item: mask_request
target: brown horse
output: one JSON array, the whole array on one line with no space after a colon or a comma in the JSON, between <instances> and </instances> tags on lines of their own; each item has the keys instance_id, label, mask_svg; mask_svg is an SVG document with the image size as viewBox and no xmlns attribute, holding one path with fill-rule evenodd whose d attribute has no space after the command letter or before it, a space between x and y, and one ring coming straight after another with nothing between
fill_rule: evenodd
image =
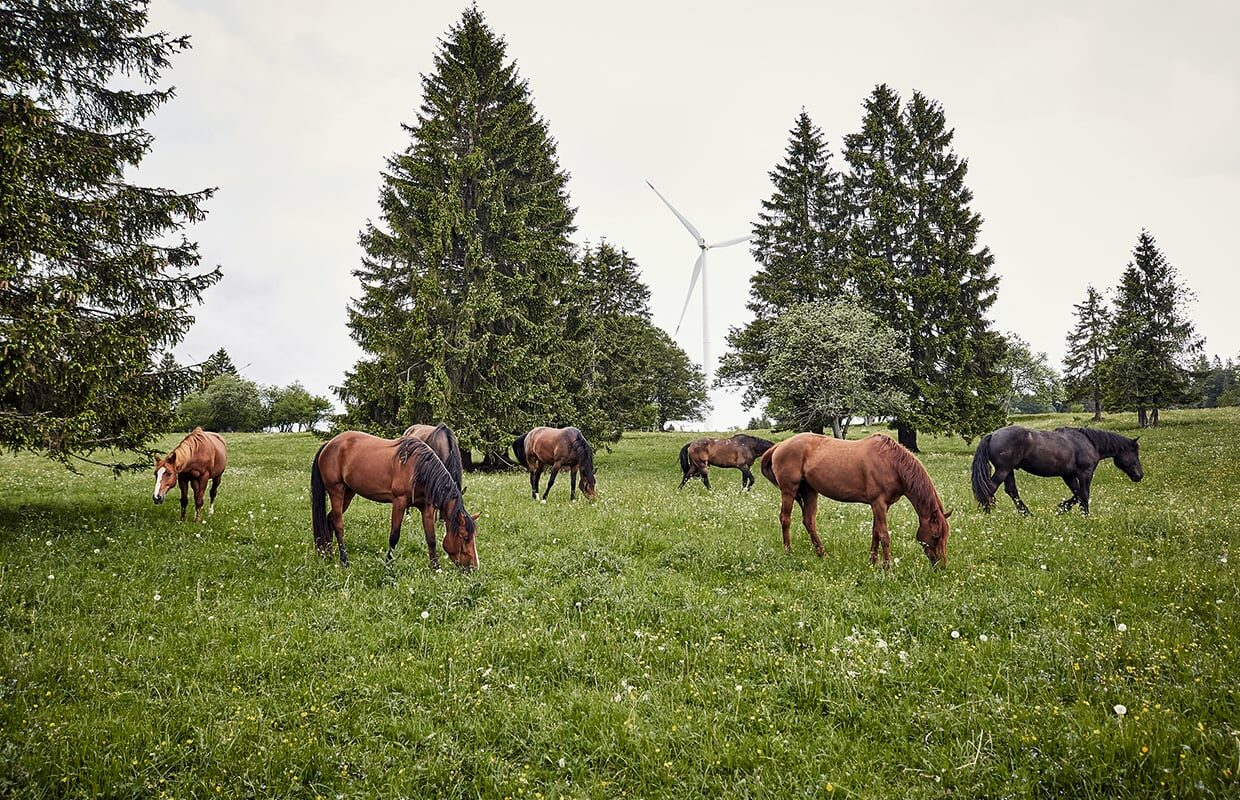
<instances>
[{"instance_id":1,"label":"brown horse","mask_svg":"<svg viewBox=\"0 0 1240 800\"><path fill-rule=\"evenodd\" d=\"M463 494L465 490L463 483L463 462L458 440L451 428L443 424L435 425L413 424L403 432L402 438L410 437L418 439L427 444L441 460Z\"/></svg>"},{"instance_id":2,"label":"brown horse","mask_svg":"<svg viewBox=\"0 0 1240 800\"><path fill-rule=\"evenodd\" d=\"M544 503L560 469L570 469L571 480L570 500L575 499L578 469L581 473L581 488L584 495L592 501L596 496L593 451L583 434L575 427L560 428L536 427L513 441L513 448L518 462L527 468L530 474L533 498L538 500L538 486L544 467L550 466L551 473L542 499Z\"/></svg>"},{"instance_id":3,"label":"brown horse","mask_svg":"<svg viewBox=\"0 0 1240 800\"><path fill-rule=\"evenodd\" d=\"M811 433L802 433L780 443L762 455L761 470L765 477L780 488L782 496L780 519L785 550L791 550L789 529L793 499L802 506L804 525L820 558L825 554L816 529L816 512L819 493L837 501L868 503L873 513L871 564L877 563L879 544L882 548L884 569L890 567L888 508L903 496L907 496L920 518L916 538L933 565L945 565L950 511L945 512L938 494L925 468L908 450L888 437L876 434L858 441L848 441Z\"/></svg>"},{"instance_id":4,"label":"brown horse","mask_svg":"<svg viewBox=\"0 0 1240 800\"><path fill-rule=\"evenodd\" d=\"M755 481L750 469L752 462L773 446L775 442L743 434L737 434L729 438L721 439L702 437L687 444L681 449L679 457L682 473L681 489L692 477L701 477L706 488L710 488L708 465L736 468L742 472L742 489L750 489Z\"/></svg>"},{"instance_id":5,"label":"brown horse","mask_svg":"<svg viewBox=\"0 0 1240 800\"><path fill-rule=\"evenodd\" d=\"M167 457L156 461L153 500L155 504L161 504L166 494L175 483L180 485L181 522L185 520L188 501L188 483L193 482L195 505L195 523L202 523L203 500L207 482L211 481L209 514L214 514L214 504L223 473L227 466L227 452L225 443L217 433L204 431L200 425L184 438Z\"/></svg>"},{"instance_id":6,"label":"brown horse","mask_svg":"<svg viewBox=\"0 0 1240 800\"><path fill-rule=\"evenodd\" d=\"M334 531L342 565L349 564L344 542L343 515L355 495L393 505L387 559L391 560L398 541L405 510L412 506L422 511L422 522L432 568L438 568L435 535L435 516L437 511L445 521L444 549L454 563L465 569L475 568L479 564L475 539L477 515L470 516L464 506L462 493L441 461L428 445L415 438L384 439L355 431L346 431L324 444L316 454L311 467L311 496L313 529L316 549L329 555ZM330 515L324 505L329 497L331 508Z\"/></svg>"}]
</instances>

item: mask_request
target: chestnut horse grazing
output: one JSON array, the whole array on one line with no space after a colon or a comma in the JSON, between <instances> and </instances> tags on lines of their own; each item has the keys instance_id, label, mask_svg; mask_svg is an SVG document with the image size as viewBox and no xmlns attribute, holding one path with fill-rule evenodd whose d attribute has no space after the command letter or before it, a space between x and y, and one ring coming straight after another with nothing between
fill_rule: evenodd
<instances>
[{"instance_id":1,"label":"chestnut horse grazing","mask_svg":"<svg viewBox=\"0 0 1240 800\"><path fill-rule=\"evenodd\" d=\"M750 489L755 481L750 469L752 462L773 446L775 442L743 434L737 434L729 438L721 439L705 437L690 442L681 449L679 457L682 471L682 480L678 488L682 488L689 479L700 476L706 488L710 488L708 466L738 468L742 474L742 489Z\"/></svg>"},{"instance_id":2,"label":"chestnut horse grazing","mask_svg":"<svg viewBox=\"0 0 1240 800\"><path fill-rule=\"evenodd\" d=\"M1084 514L1088 515L1092 478L1099 462L1109 457L1134 482L1142 481L1143 475L1137 439L1100 429L1062 427L1048 432L1010 425L983 436L975 452L971 472L971 483L974 495L982 508L988 512L993 508L998 487L1001 483L1020 513L1028 515L1030 511L1019 495L1014 473L1018 468L1041 477L1060 476L1073 494L1059 504L1059 511L1066 512L1079 501ZM992 464L996 467L993 475L989 472Z\"/></svg>"},{"instance_id":3,"label":"chestnut horse grazing","mask_svg":"<svg viewBox=\"0 0 1240 800\"><path fill-rule=\"evenodd\" d=\"M200 425L184 438L167 457L157 460L155 467L155 485L152 498L155 504L161 504L166 494L175 483L180 485L181 522L185 520L188 501L187 485L193 481L196 514L195 523L202 522L203 497L208 480L211 481L209 514L214 514L214 503L222 477L227 465L227 452L225 443L217 433L204 431Z\"/></svg>"},{"instance_id":4,"label":"chestnut horse grazing","mask_svg":"<svg viewBox=\"0 0 1240 800\"><path fill-rule=\"evenodd\" d=\"M402 438L411 437L421 440L429 446L445 465L457 486L464 492L463 477L463 462L458 440L452 429L443 424L435 425L413 424L403 432Z\"/></svg>"},{"instance_id":5,"label":"chestnut horse grazing","mask_svg":"<svg viewBox=\"0 0 1240 800\"><path fill-rule=\"evenodd\" d=\"M405 510L411 506L420 509L431 567L438 568L435 535L435 516L437 511L445 521L444 549L454 563L465 569L478 567L475 537L477 515L470 516L465 508L461 491L440 459L424 442L414 438L384 439L355 431L346 431L324 444L316 454L311 467L311 498L313 531L316 548L323 554L330 554L333 531L342 564L349 564L344 542L343 514L355 495L393 506L387 558L390 562L398 540ZM331 506L330 515L324 505L329 497Z\"/></svg>"},{"instance_id":6,"label":"chestnut horse grazing","mask_svg":"<svg viewBox=\"0 0 1240 800\"><path fill-rule=\"evenodd\" d=\"M538 500L538 486L544 467L551 467L551 473L542 499L544 503L560 469L569 469L571 478L570 500L575 499L578 469L581 473L581 488L584 495L592 501L596 496L593 451L583 434L575 427L560 428L536 427L513 441L513 449L519 463L529 469L533 498Z\"/></svg>"},{"instance_id":7,"label":"chestnut horse grazing","mask_svg":"<svg viewBox=\"0 0 1240 800\"><path fill-rule=\"evenodd\" d=\"M816 529L817 498L820 493L834 500L869 504L874 515L870 561L876 564L881 543L884 569L890 567L888 508L903 496L907 497L918 515L919 523L916 537L933 566L945 565L950 511L945 512L938 494L926 470L909 451L889 437L877 434L858 441L848 441L811 433L801 433L778 444L762 456L761 469L765 477L780 488L782 496L780 519L785 550L791 551L789 530L793 500L802 506L804 525L820 558L825 554Z\"/></svg>"}]
</instances>

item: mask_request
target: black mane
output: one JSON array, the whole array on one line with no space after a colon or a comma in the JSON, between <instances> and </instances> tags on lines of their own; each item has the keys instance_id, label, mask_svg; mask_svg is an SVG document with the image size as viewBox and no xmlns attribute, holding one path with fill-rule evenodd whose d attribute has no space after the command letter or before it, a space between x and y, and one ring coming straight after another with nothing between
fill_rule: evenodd
<instances>
[{"instance_id":1,"label":"black mane","mask_svg":"<svg viewBox=\"0 0 1240 800\"><path fill-rule=\"evenodd\" d=\"M461 490L444 464L433 450L425 443L413 437L404 437L399 440L396 456L403 463L407 462L412 455L414 459L414 481L422 487L423 493L429 503L436 508L442 509L449 500L456 499L458 509L464 509Z\"/></svg>"},{"instance_id":2,"label":"black mane","mask_svg":"<svg viewBox=\"0 0 1240 800\"><path fill-rule=\"evenodd\" d=\"M748 447L758 457L776 444L771 441L745 434L737 434L730 438L735 441Z\"/></svg>"},{"instance_id":3,"label":"black mane","mask_svg":"<svg viewBox=\"0 0 1240 800\"><path fill-rule=\"evenodd\" d=\"M582 473L583 479L592 482L595 480L593 461L593 452L591 447L585 437L578 429L574 428L575 437L572 446Z\"/></svg>"},{"instance_id":4,"label":"black mane","mask_svg":"<svg viewBox=\"0 0 1240 800\"><path fill-rule=\"evenodd\" d=\"M1076 428L1088 438L1101 455L1108 457L1117 453L1130 449L1136 444L1135 440L1117 433L1105 430L1093 428Z\"/></svg>"},{"instance_id":5,"label":"black mane","mask_svg":"<svg viewBox=\"0 0 1240 800\"><path fill-rule=\"evenodd\" d=\"M451 428L440 422L428 438L433 441L439 440L443 443L443 449L447 454L447 459L441 459L449 473L458 486L463 488L463 467L458 440Z\"/></svg>"}]
</instances>

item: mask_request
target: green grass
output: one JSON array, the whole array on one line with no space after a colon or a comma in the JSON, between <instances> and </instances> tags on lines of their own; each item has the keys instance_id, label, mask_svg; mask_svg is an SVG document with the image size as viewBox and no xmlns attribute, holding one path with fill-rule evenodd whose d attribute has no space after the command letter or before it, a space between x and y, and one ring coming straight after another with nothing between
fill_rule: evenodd
<instances>
[{"instance_id":1,"label":"green grass","mask_svg":"<svg viewBox=\"0 0 1240 800\"><path fill-rule=\"evenodd\" d=\"M318 443L308 435L234 435L216 514L203 526L177 522L177 504L151 505L152 476L75 475L35 457L5 457L0 467L0 794L21 796L740 797L1233 797L1240 793L1236 558L1240 558L1240 412L1229 410L1165 413L1163 427L1141 434L1146 481L1135 485L1108 463L1095 478L1091 518L1053 513L1067 492L1062 482L1017 476L1034 517L1021 519L1003 494L993 515L977 512L968 487L969 446L956 439L922 437L923 457L953 515L948 569L933 572L913 539L915 517L905 501L892 510L893 571L869 567L869 508L823 501L818 515L828 558L817 560L798 524L790 557L779 540L777 491L761 477L751 494L739 494L739 472L715 469L713 492L695 482L678 493L677 451L688 435L632 435L598 459L600 501L569 503L564 479L544 506L531 501L523 473L468 475L468 508L479 512L480 572L429 571L419 525L407 521L395 564L384 565L389 508L358 500L344 518L353 566L346 570L312 553L307 468ZM1024 420L1041 428L1075 421L1067 415ZM1132 435L1132 418L1115 415L1105 425Z\"/></svg>"}]
</instances>

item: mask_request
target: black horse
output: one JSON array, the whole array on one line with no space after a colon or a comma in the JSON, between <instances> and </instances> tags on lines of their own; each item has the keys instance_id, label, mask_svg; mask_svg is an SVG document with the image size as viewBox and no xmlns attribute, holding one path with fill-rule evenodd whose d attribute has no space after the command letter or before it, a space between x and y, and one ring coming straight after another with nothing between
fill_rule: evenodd
<instances>
[{"instance_id":1,"label":"black horse","mask_svg":"<svg viewBox=\"0 0 1240 800\"><path fill-rule=\"evenodd\" d=\"M1062 427L1051 431L1040 431L1012 425L1000 429L982 438L975 452L972 464L972 487L974 495L984 510L989 511L993 507L998 486L1001 482L1022 515L1031 513L1018 494L1014 473L1017 468L1041 477L1061 476L1073 494L1059 505L1060 512L1068 511L1077 501L1088 515L1091 482L1099 460L1109 458L1136 483L1143 478L1137 440L1099 429ZM989 467L992 463L996 469L992 477Z\"/></svg>"}]
</instances>

